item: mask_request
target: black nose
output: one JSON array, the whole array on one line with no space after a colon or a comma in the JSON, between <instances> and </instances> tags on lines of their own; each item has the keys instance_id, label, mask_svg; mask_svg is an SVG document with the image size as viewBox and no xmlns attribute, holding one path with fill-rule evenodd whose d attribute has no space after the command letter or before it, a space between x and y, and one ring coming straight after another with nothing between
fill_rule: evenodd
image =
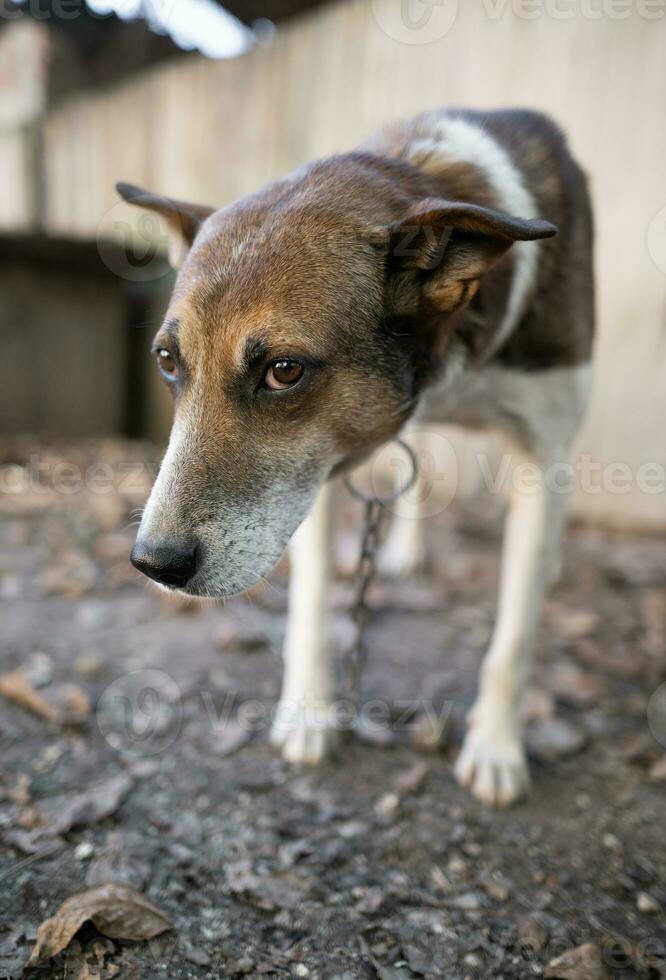
<instances>
[{"instance_id":1,"label":"black nose","mask_svg":"<svg viewBox=\"0 0 666 980\"><path fill-rule=\"evenodd\" d=\"M196 546L179 544L168 544L150 545L138 539L132 551L130 559L135 568L150 578L164 585L176 588L183 588L195 574L197 566L197 553Z\"/></svg>"}]
</instances>

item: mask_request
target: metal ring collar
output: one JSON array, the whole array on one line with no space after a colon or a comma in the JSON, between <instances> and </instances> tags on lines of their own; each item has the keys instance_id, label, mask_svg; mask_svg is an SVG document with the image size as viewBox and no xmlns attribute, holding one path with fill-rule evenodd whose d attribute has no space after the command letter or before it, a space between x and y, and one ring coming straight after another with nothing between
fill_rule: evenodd
<instances>
[{"instance_id":1,"label":"metal ring collar","mask_svg":"<svg viewBox=\"0 0 666 980\"><path fill-rule=\"evenodd\" d=\"M397 489L391 494L384 497L379 497L375 495L368 495L354 486L350 475L345 477L345 486L352 496L366 504L377 503L382 506L386 506L393 503L413 486L417 477L418 463L416 455L413 449L403 439L395 438L394 442L402 448L411 466L411 471L406 481Z\"/></svg>"}]
</instances>

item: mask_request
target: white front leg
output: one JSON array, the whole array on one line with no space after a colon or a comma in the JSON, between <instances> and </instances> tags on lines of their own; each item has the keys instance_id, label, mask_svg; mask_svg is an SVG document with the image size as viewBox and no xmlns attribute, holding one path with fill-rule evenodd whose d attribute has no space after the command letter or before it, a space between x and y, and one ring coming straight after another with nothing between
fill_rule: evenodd
<instances>
[{"instance_id":1,"label":"white front leg","mask_svg":"<svg viewBox=\"0 0 666 980\"><path fill-rule=\"evenodd\" d=\"M309 515L295 533L289 546L290 564L289 604L287 625L283 651L284 671L282 690L271 732L271 742L280 747L284 757L291 762L315 764L323 758L334 744L336 732L331 726L334 685L332 666L332 619L329 606L329 595L332 576L332 505L333 489L330 482L323 485Z\"/></svg>"},{"instance_id":2,"label":"white front leg","mask_svg":"<svg viewBox=\"0 0 666 980\"><path fill-rule=\"evenodd\" d=\"M456 764L456 774L460 782L469 787L478 798L490 803L506 806L528 789L528 773L519 720L520 699L528 670L545 592L558 559L567 495L561 488L548 488L546 465L541 464L539 480L529 481L534 485L513 491L506 523L502 560L498 616L489 651L481 668L478 697L469 715L469 729Z\"/></svg>"},{"instance_id":3,"label":"white front leg","mask_svg":"<svg viewBox=\"0 0 666 980\"><path fill-rule=\"evenodd\" d=\"M416 454L418 466L413 484L407 492L400 495L391 506L393 516L386 540L379 553L378 564L380 573L390 578L405 578L412 574L423 570L427 561L427 553L425 537L423 505L432 489L424 473L424 465L431 460L431 452L426 433L409 426L404 434ZM397 487L401 486L405 475L399 471L396 478Z\"/></svg>"}]
</instances>

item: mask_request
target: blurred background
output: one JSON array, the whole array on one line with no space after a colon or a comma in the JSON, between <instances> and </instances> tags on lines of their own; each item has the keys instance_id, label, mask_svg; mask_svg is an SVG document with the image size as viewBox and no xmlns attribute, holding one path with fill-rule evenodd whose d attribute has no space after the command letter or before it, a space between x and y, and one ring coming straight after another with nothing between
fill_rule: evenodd
<instances>
[{"instance_id":1,"label":"blurred background","mask_svg":"<svg viewBox=\"0 0 666 980\"><path fill-rule=\"evenodd\" d=\"M666 754L666 0L0 0L0 977L295 977L329 978L560 977L570 980L665 976L666 844L663 827ZM450 770L494 618L502 502L481 485L497 449L485 436L432 435L431 456L421 460L428 480L428 570L408 583L376 582L361 702L386 706L387 725L360 724L344 755L347 764L305 774L287 767L267 745L267 724L279 690L286 596L282 565L264 588L222 606L169 602L149 589L127 562L137 522L169 430L172 405L148 352L173 284L161 220L118 201L113 184L121 179L173 197L220 206L314 157L350 149L386 122L438 106L526 106L553 114L590 177L597 222L598 335L594 400L575 452L577 484L562 582L548 601L525 711L536 793L511 813L490 813L454 783ZM89 922L66 951L39 969L23 971L39 924L66 899L108 882L133 886L159 906L174 927L147 945L102 940ZM349 646L360 509L344 497L334 601L337 649ZM257 725L241 714L249 703L259 712ZM431 732L432 710L444 724Z\"/></svg>"},{"instance_id":2,"label":"blurred background","mask_svg":"<svg viewBox=\"0 0 666 980\"><path fill-rule=\"evenodd\" d=\"M65 0L7 0L0 20L0 169L1 331L5 354L0 365L0 431L71 437L114 434L164 438L171 413L148 359L149 342L172 281L164 259L166 237L157 218L139 214L115 198L114 183L120 178L165 194L219 206L312 158L350 148L385 122L437 106L527 106L551 112L569 134L572 147L591 177L598 229L599 335L595 399L578 453L610 478L593 477L594 491L578 493L575 512L588 519L635 527L665 527L666 409L666 194L662 163L666 156L666 127L661 123L666 95L666 13L661 0L500 0L471 2L396 0L250 0L221 6L212 0ZM618 489L613 482L616 463L631 470Z\"/></svg>"}]
</instances>

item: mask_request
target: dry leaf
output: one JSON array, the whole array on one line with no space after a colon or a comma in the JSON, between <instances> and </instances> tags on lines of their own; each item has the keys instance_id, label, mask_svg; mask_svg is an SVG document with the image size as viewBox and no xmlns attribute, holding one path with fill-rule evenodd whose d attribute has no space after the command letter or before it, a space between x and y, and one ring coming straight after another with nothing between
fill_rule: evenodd
<instances>
[{"instance_id":1,"label":"dry leaf","mask_svg":"<svg viewBox=\"0 0 666 980\"><path fill-rule=\"evenodd\" d=\"M585 944L578 947L567 950L558 957L552 960L545 969L544 976L553 980L606 980L609 976L600 948L594 944Z\"/></svg>"},{"instance_id":2,"label":"dry leaf","mask_svg":"<svg viewBox=\"0 0 666 980\"><path fill-rule=\"evenodd\" d=\"M93 784L83 791L66 796L56 797L40 802L36 808L41 817L41 824L49 835L56 835L68 832L73 827L95 824L116 811L134 786L134 780L129 776L123 773L103 781Z\"/></svg>"},{"instance_id":3,"label":"dry leaf","mask_svg":"<svg viewBox=\"0 0 666 980\"><path fill-rule=\"evenodd\" d=\"M111 938L137 941L150 939L172 928L171 920L148 901L144 895L130 887L113 884L105 884L74 895L63 903L52 918L48 919L39 927L36 943L27 965L32 966L56 955L66 948L72 939L85 922L91 921L101 933Z\"/></svg>"},{"instance_id":4,"label":"dry leaf","mask_svg":"<svg viewBox=\"0 0 666 980\"><path fill-rule=\"evenodd\" d=\"M66 686L61 694L62 708L64 717L67 722L74 723L79 721L91 715L92 709L88 696L79 686L71 684Z\"/></svg>"},{"instance_id":5,"label":"dry leaf","mask_svg":"<svg viewBox=\"0 0 666 980\"><path fill-rule=\"evenodd\" d=\"M666 755L664 755L652 765L649 775L650 780L654 782L659 782L666 781Z\"/></svg>"},{"instance_id":6,"label":"dry leaf","mask_svg":"<svg viewBox=\"0 0 666 980\"><path fill-rule=\"evenodd\" d=\"M8 699L42 718L51 721L57 721L60 716L58 709L34 689L20 669L0 675L0 693Z\"/></svg>"}]
</instances>

